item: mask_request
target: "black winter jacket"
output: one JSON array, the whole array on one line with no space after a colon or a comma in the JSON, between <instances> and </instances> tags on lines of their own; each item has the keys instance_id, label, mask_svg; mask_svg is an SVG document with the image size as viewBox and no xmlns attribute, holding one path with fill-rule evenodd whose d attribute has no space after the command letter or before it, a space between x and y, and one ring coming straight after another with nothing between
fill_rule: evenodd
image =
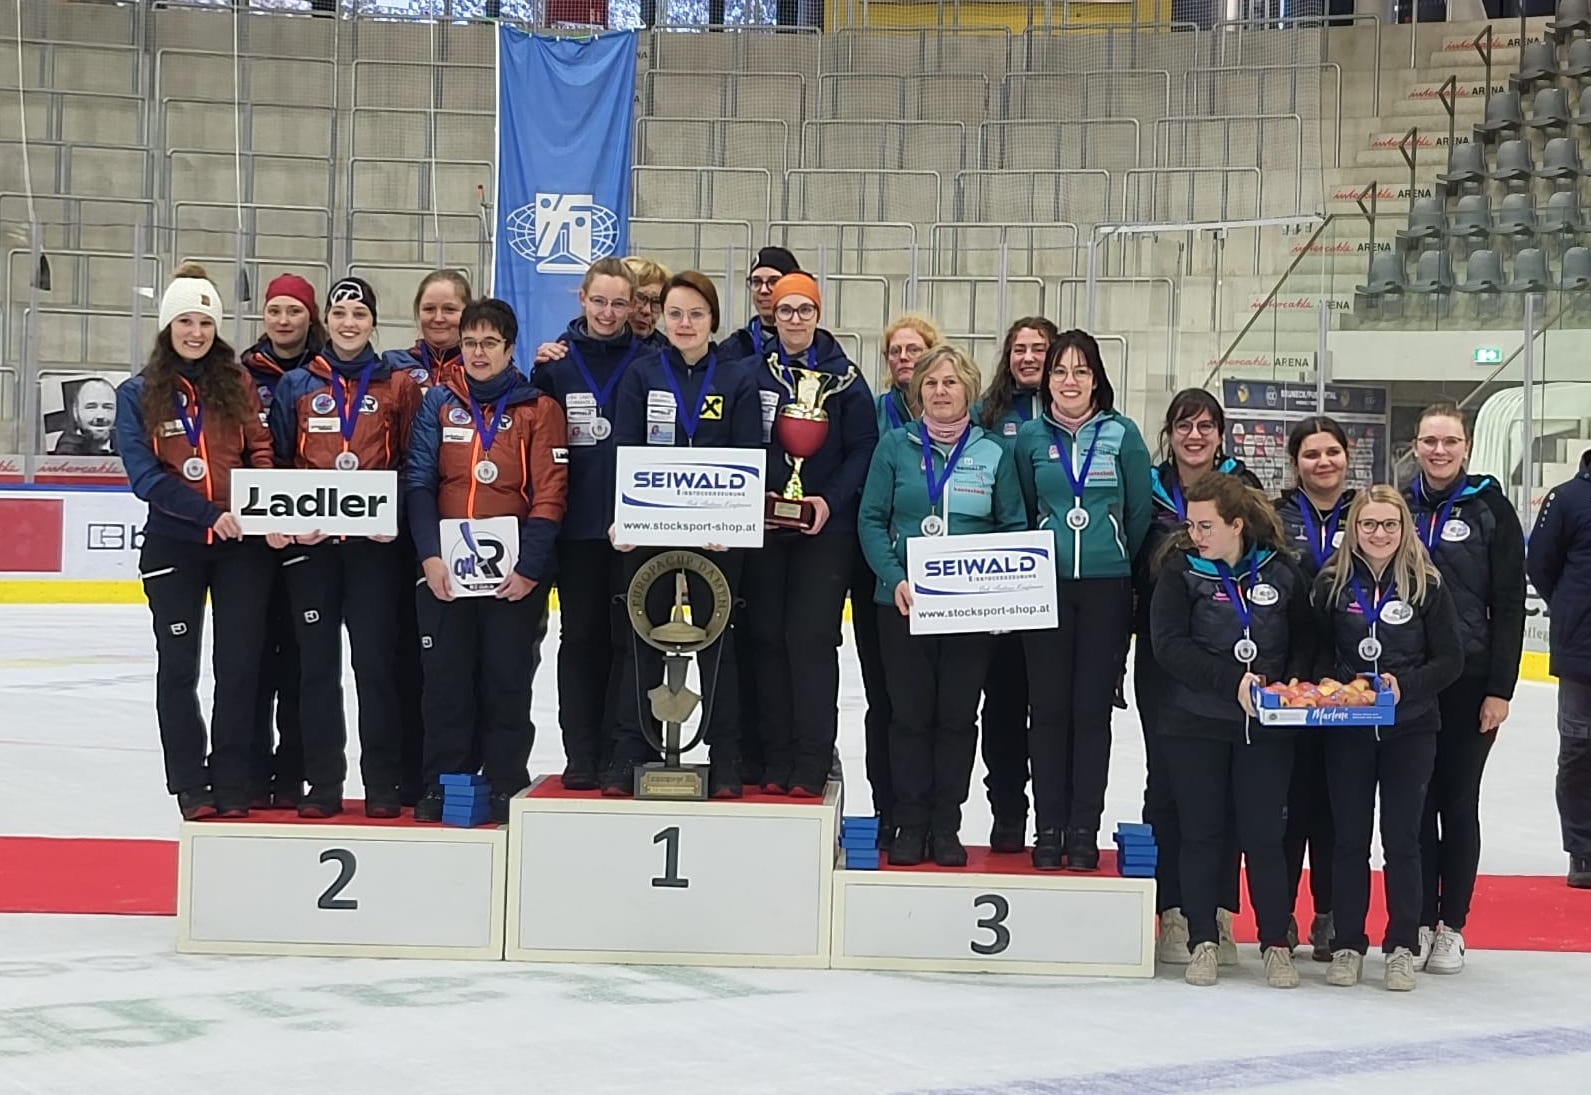
<instances>
[{"instance_id":1,"label":"black winter jacket","mask_svg":"<svg viewBox=\"0 0 1591 1095\"><path fill-rule=\"evenodd\" d=\"M1591 682L1591 449L1582 455L1579 474L1554 488L1543 502L1528 544L1528 575L1538 594L1547 601L1549 613L1549 664L1552 675Z\"/></svg>"}]
</instances>

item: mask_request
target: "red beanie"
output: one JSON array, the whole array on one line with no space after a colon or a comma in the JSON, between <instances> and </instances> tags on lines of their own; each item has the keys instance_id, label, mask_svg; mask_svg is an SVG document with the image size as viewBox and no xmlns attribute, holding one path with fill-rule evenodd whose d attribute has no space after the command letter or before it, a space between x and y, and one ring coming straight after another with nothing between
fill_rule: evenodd
<instances>
[{"instance_id":1,"label":"red beanie","mask_svg":"<svg viewBox=\"0 0 1591 1095\"><path fill-rule=\"evenodd\" d=\"M306 279L294 274L282 274L273 279L268 285L265 296L266 303L275 298L284 296L295 300L304 305L314 320L319 318L316 292L313 287Z\"/></svg>"}]
</instances>

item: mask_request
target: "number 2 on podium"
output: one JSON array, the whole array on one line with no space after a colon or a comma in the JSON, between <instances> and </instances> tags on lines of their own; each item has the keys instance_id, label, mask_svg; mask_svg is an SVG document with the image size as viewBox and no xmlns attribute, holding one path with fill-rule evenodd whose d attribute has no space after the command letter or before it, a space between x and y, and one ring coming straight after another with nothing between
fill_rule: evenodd
<instances>
[{"instance_id":1,"label":"number 2 on podium","mask_svg":"<svg viewBox=\"0 0 1591 1095\"><path fill-rule=\"evenodd\" d=\"M665 870L663 875L651 878L651 886L658 888L688 888L689 880L679 876L679 857L680 831L678 826L669 826L656 833L652 840L653 845L663 843L665 847Z\"/></svg>"},{"instance_id":2,"label":"number 2 on podium","mask_svg":"<svg viewBox=\"0 0 1591 1095\"><path fill-rule=\"evenodd\" d=\"M335 862L339 864L339 871L336 877L320 896L317 902L317 908L325 910L358 910L358 899L344 898L339 896L353 878L357 868L357 861L353 852L347 849L336 848L324 850L320 855L319 863Z\"/></svg>"}]
</instances>

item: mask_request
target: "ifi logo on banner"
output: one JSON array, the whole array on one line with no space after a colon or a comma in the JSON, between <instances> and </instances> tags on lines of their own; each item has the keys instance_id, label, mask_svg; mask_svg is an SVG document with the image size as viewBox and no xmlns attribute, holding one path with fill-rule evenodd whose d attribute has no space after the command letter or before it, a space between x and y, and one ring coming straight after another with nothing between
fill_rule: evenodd
<instances>
[{"instance_id":1,"label":"ifi logo on banner","mask_svg":"<svg viewBox=\"0 0 1591 1095\"><path fill-rule=\"evenodd\" d=\"M510 245L520 257L535 263L538 272L553 274L583 274L593 261L613 255L617 247L619 225L613 210L595 203L590 193L565 194L537 192L535 202L512 211L507 218Z\"/></svg>"},{"instance_id":2,"label":"ifi logo on banner","mask_svg":"<svg viewBox=\"0 0 1591 1095\"><path fill-rule=\"evenodd\" d=\"M446 560L455 588L466 593L480 593L494 591L506 577L505 561L508 555L508 548L501 538L482 526L468 521L460 521L458 537L450 546Z\"/></svg>"},{"instance_id":3,"label":"ifi logo on banner","mask_svg":"<svg viewBox=\"0 0 1591 1095\"><path fill-rule=\"evenodd\" d=\"M755 466L713 462L684 462L635 469L623 494L624 505L658 509L683 509L720 508L741 498L747 489L756 485L760 472Z\"/></svg>"},{"instance_id":4,"label":"ifi logo on banner","mask_svg":"<svg viewBox=\"0 0 1591 1095\"><path fill-rule=\"evenodd\" d=\"M932 585L917 583L914 592L925 595L958 596L984 594L1013 594L1040 589L1042 569L1053 566L1049 551L1039 548L1010 548L997 550L975 549L947 552L924 562L924 578L933 581Z\"/></svg>"}]
</instances>

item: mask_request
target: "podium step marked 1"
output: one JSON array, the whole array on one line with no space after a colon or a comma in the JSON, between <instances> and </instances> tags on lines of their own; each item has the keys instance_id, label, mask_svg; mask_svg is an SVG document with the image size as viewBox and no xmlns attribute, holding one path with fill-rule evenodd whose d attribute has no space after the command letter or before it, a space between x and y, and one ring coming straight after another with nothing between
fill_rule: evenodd
<instances>
[{"instance_id":1,"label":"podium step marked 1","mask_svg":"<svg viewBox=\"0 0 1591 1095\"><path fill-rule=\"evenodd\" d=\"M1153 977L1154 967L1155 889L1153 879L1121 878L1112 873L1085 875L1033 871L1028 855L992 855L987 848L970 847L968 868L949 870L932 866L836 871L831 951L833 968ZM1114 869L1108 852L1101 868Z\"/></svg>"},{"instance_id":2,"label":"podium step marked 1","mask_svg":"<svg viewBox=\"0 0 1591 1095\"><path fill-rule=\"evenodd\" d=\"M361 803L353 802L342 816L322 821L301 820L289 813L258 812L245 820L212 820L182 823L179 839L177 928L179 952L502 960L503 955L507 833L498 827L469 829L416 824L412 819L374 820L364 818Z\"/></svg>"},{"instance_id":3,"label":"podium step marked 1","mask_svg":"<svg viewBox=\"0 0 1591 1095\"><path fill-rule=\"evenodd\" d=\"M825 968L830 964L830 921L841 785L830 781L822 801L750 794L735 803L604 799L597 792L567 792L557 777L544 777L511 803L506 959L528 961Z\"/></svg>"}]
</instances>

